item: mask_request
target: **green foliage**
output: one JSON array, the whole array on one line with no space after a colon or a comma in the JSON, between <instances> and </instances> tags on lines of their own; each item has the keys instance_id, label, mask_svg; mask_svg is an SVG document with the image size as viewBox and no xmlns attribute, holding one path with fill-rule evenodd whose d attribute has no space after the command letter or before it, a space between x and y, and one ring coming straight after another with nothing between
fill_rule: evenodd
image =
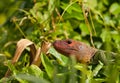
<instances>
[{"instance_id":1,"label":"green foliage","mask_svg":"<svg viewBox=\"0 0 120 83\"><path fill-rule=\"evenodd\" d=\"M41 60L44 67L45 67L45 72L46 70L48 77L49 75L49 79L50 78L54 77L51 75L53 75L54 67L50 60L46 57L47 56L42 54L41 56Z\"/></svg>"},{"instance_id":2,"label":"green foliage","mask_svg":"<svg viewBox=\"0 0 120 83\"><path fill-rule=\"evenodd\" d=\"M14 65L10 61L14 55L16 47L16 43L19 39L23 38L27 38L34 42L37 46L37 47L41 45L42 41L47 41L52 42L58 39L65 39L69 38L77 40L82 41L90 45L94 45L96 48L118 53L120 53L120 0L87 0L87 2L83 2L86 0L0 0L0 19L1 17L0 24L0 61L0 82L8 81L6 82L11 83L19 83L17 82L24 83L77 83L103 83L101 82L110 83L120 83L119 75L120 76L119 70L120 72L120 57L116 57L116 64L111 64L107 66L100 62L96 65L92 64L88 65L77 63L74 59L70 59L65 56L58 53L51 47L48 52L49 56L45 54L41 54L42 67L38 67L34 65L29 65L29 59L28 55L26 52L22 55L25 55L21 60ZM7 66L12 72L9 78L4 78L4 75L7 70Z\"/></svg>"}]
</instances>

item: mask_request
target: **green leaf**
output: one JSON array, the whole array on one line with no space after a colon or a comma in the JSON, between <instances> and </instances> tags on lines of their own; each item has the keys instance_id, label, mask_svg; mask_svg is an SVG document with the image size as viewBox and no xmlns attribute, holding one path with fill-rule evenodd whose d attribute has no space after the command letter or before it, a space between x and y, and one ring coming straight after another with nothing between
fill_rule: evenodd
<instances>
[{"instance_id":1,"label":"green leaf","mask_svg":"<svg viewBox=\"0 0 120 83\"><path fill-rule=\"evenodd\" d=\"M31 65L28 69L28 73L34 75L38 77L43 77L43 72L39 67L35 65Z\"/></svg>"},{"instance_id":2,"label":"green leaf","mask_svg":"<svg viewBox=\"0 0 120 83\"><path fill-rule=\"evenodd\" d=\"M117 31L111 31L112 37L115 42L118 43L120 42L120 33Z\"/></svg>"},{"instance_id":3,"label":"green leaf","mask_svg":"<svg viewBox=\"0 0 120 83\"><path fill-rule=\"evenodd\" d=\"M86 65L84 64L76 64L74 67L78 70L79 70L85 74L88 74L89 72L87 69Z\"/></svg>"},{"instance_id":4,"label":"green leaf","mask_svg":"<svg viewBox=\"0 0 120 83\"><path fill-rule=\"evenodd\" d=\"M103 67L103 63L99 62L100 64L97 65L93 71L93 75L96 76Z\"/></svg>"},{"instance_id":5,"label":"green leaf","mask_svg":"<svg viewBox=\"0 0 120 83\"><path fill-rule=\"evenodd\" d=\"M101 34L100 37L101 37L103 42L110 42L111 40L111 35L109 30L107 29L103 29Z\"/></svg>"},{"instance_id":6,"label":"green leaf","mask_svg":"<svg viewBox=\"0 0 120 83\"><path fill-rule=\"evenodd\" d=\"M87 24L81 23L79 27L81 29L82 35L83 36L89 35L89 31L87 26L85 25Z\"/></svg>"},{"instance_id":7,"label":"green leaf","mask_svg":"<svg viewBox=\"0 0 120 83\"><path fill-rule=\"evenodd\" d=\"M62 60L61 56L54 48L50 48L48 52L58 59L58 60L64 64L63 60Z\"/></svg>"},{"instance_id":8,"label":"green leaf","mask_svg":"<svg viewBox=\"0 0 120 83\"><path fill-rule=\"evenodd\" d=\"M74 18L78 20L83 20L84 18L81 7L79 7L81 6L77 4L73 2L73 3L70 4L64 3L63 2L61 8L65 9L64 10L63 14L63 18L66 19Z\"/></svg>"},{"instance_id":9,"label":"green leaf","mask_svg":"<svg viewBox=\"0 0 120 83\"><path fill-rule=\"evenodd\" d=\"M7 58L4 54L0 54L0 64L3 64L4 62Z\"/></svg>"},{"instance_id":10,"label":"green leaf","mask_svg":"<svg viewBox=\"0 0 120 83\"><path fill-rule=\"evenodd\" d=\"M7 65L10 70L11 71L12 71L14 75L18 72L16 68L15 69L15 65L12 64L11 61L6 61Z\"/></svg>"},{"instance_id":11,"label":"green leaf","mask_svg":"<svg viewBox=\"0 0 120 83\"><path fill-rule=\"evenodd\" d=\"M72 12L71 14L67 13L66 12L63 16L64 19L76 18L74 19L80 20L84 20L84 17L82 13L76 12Z\"/></svg>"},{"instance_id":12,"label":"green leaf","mask_svg":"<svg viewBox=\"0 0 120 83\"><path fill-rule=\"evenodd\" d=\"M95 8L98 4L97 0L90 0L86 1L88 2L90 8Z\"/></svg>"},{"instance_id":13,"label":"green leaf","mask_svg":"<svg viewBox=\"0 0 120 83\"><path fill-rule=\"evenodd\" d=\"M0 14L0 25L4 24L7 19L5 15L4 14Z\"/></svg>"},{"instance_id":14,"label":"green leaf","mask_svg":"<svg viewBox=\"0 0 120 83\"><path fill-rule=\"evenodd\" d=\"M65 12L68 12L70 14L74 11L82 13L82 9L81 9L80 5L77 4L73 2L74 3L68 4L70 3L62 3L62 4L61 8L65 10L67 11Z\"/></svg>"},{"instance_id":15,"label":"green leaf","mask_svg":"<svg viewBox=\"0 0 120 83\"><path fill-rule=\"evenodd\" d=\"M18 74L14 77L19 81L21 82L19 83L50 83L48 81L42 78L39 78L32 75L24 74ZM26 82L27 80L29 82ZM25 79L26 81L24 81Z\"/></svg>"},{"instance_id":16,"label":"green leaf","mask_svg":"<svg viewBox=\"0 0 120 83\"><path fill-rule=\"evenodd\" d=\"M55 5L55 0L50 0L49 3L48 7L48 11L49 11L51 15L54 9L56 4Z\"/></svg>"},{"instance_id":17,"label":"green leaf","mask_svg":"<svg viewBox=\"0 0 120 83\"><path fill-rule=\"evenodd\" d=\"M117 3L113 3L110 7L110 11L109 9L110 13L111 13L115 15L119 14L120 12L120 5Z\"/></svg>"},{"instance_id":18,"label":"green leaf","mask_svg":"<svg viewBox=\"0 0 120 83\"><path fill-rule=\"evenodd\" d=\"M53 77L54 70L54 67L50 60L49 59L45 54L41 54L41 60L44 67L50 79L51 78Z\"/></svg>"},{"instance_id":19,"label":"green leaf","mask_svg":"<svg viewBox=\"0 0 120 83\"><path fill-rule=\"evenodd\" d=\"M48 52L53 55L55 56L53 57L55 57L62 62L63 62L59 53L52 47L51 47Z\"/></svg>"},{"instance_id":20,"label":"green leaf","mask_svg":"<svg viewBox=\"0 0 120 83\"><path fill-rule=\"evenodd\" d=\"M51 54L55 57L56 57L56 58L59 62L61 65L66 65L68 61L68 57L65 56L59 53L52 47L51 47L48 52Z\"/></svg>"}]
</instances>

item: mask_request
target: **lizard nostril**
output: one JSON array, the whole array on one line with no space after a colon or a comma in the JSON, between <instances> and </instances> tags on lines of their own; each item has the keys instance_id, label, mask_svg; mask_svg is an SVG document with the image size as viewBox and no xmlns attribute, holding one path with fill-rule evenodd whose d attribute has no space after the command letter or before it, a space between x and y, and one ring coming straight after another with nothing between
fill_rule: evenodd
<instances>
[{"instance_id":1,"label":"lizard nostril","mask_svg":"<svg viewBox=\"0 0 120 83\"><path fill-rule=\"evenodd\" d=\"M67 43L70 44L73 42L71 40L67 40Z\"/></svg>"}]
</instances>

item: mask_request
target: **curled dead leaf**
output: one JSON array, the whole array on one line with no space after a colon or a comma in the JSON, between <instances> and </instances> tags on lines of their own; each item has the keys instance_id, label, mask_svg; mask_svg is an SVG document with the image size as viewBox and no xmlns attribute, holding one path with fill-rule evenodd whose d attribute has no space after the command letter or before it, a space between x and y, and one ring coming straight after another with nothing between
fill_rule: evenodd
<instances>
[{"instance_id":1,"label":"curled dead leaf","mask_svg":"<svg viewBox=\"0 0 120 83\"><path fill-rule=\"evenodd\" d=\"M19 59L22 54L22 53L28 46L30 49L30 64L34 64L38 66L40 66L41 61L39 56L41 52L40 46L37 50L33 42L27 39L22 39L18 41L17 44L16 50L14 56L12 60L12 64L16 63ZM5 75L5 77L8 77L10 75L10 71L9 68Z\"/></svg>"}]
</instances>

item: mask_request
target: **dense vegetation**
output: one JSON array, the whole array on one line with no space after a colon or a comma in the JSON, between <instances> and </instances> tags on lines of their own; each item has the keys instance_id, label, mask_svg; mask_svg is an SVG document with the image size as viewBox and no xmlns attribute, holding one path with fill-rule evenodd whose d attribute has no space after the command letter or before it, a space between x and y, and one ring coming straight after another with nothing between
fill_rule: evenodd
<instances>
[{"instance_id":1,"label":"dense vegetation","mask_svg":"<svg viewBox=\"0 0 120 83\"><path fill-rule=\"evenodd\" d=\"M68 39L68 38L84 42L87 44L100 49L110 52L120 53L120 0L1 0L0 3L0 40L0 78L1 78L0 82L6 81L9 83L16 83L20 82L21 83L120 83L120 59L118 56L116 63L107 65L107 66L100 62L96 65L87 65L76 62L74 59L67 58L64 55L58 54L51 46L49 50L49 54L42 53L40 56L41 58L41 63L40 67L34 65L30 65L29 58L29 49L26 48L22 55L20 59L15 65L11 64L11 60L14 56L16 48L16 44L20 39L24 38L28 39L33 42L37 48L41 46L43 41L49 42L53 42L58 39ZM7 79L4 76L8 68L13 72Z\"/></svg>"}]
</instances>

